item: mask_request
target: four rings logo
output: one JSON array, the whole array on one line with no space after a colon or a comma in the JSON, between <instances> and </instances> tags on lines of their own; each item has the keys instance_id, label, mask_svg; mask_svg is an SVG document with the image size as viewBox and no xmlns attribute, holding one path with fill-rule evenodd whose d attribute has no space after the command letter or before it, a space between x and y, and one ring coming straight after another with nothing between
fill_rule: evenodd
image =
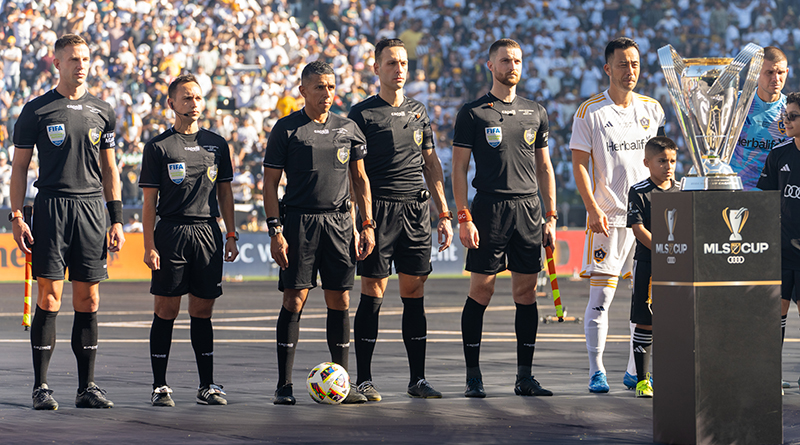
<instances>
[{"instance_id":1,"label":"four rings logo","mask_svg":"<svg viewBox=\"0 0 800 445\"><path fill-rule=\"evenodd\" d=\"M730 264L744 264L746 257L743 255L758 254L768 251L769 243L763 242L742 242L743 238L741 232L747 222L749 215L749 210L744 207L737 209L731 209L727 207L722 211L723 219L731 233L728 243L704 243L704 254L723 255L728 255L727 262Z\"/></svg>"},{"instance_id":2,"label":"four rings logo","mask_svg":"<svg viewBox=\"0 0 800 445\"><path fill-rule=\"evenodd\" d=\"M800 199L800 186L793 185L787 184L784 189L784 194L782 195L786 198L789 198Z\"/></svg>"}]
</instances>

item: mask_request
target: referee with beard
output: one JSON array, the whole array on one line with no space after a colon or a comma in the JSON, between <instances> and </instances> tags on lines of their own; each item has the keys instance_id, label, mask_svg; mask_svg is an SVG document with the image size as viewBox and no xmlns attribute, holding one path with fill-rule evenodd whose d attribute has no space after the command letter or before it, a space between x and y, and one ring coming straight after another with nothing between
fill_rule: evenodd
<instances>
[{"instance_id":1,"label":"referee with beard","mask_svg":"<svg viewBox=\"0 0 800 445\"><path fill-rule=\"evenodd\" d=\"M316 61L308 64L302 72L300 90L305 100L304 108L281 119L274 126L267 144L264 162L264 183L263 196L271 242L271 255L280 268L279 288L284 294L276 331L279 376L273 404L292 405L297 402L293 395L291 375L296 347L299 337L299 320L310 289L316 287L317 272L321 277L327 308L327 341L332 361L348 369L350 323L349 318L349 291L354 285L355 261L364 259L373 250L375 222L372 218L370 189L363 162L367 147L364 135L353 121L329 112L335 93L335 76L332 67L327 63ZM352 180L363 223L356 254L353 220L351 216L348 173ZM343 403L362 403L368 400L351 384L351 390ZM282 212L278 197L278 185L285 170L287 179Z\"/></svg>"},{"instance_id":2,"label":"referee with beard","mask_svg":"<svg viewBox=\"0 0 800 445\"><path fill-rule=\"evenodd\" d=\"M460 241L468 250L465 270L470 271L470 291L462 312L462 338L467 370L466 397L485 397L479 361L483 316L493 294L497 272L511 270L512 294L516 306L515 327L517 341L517 375L514 390L518 396L551 396L552 392L543 388L532 375L532 365L539 318L536 303L536 287L537 277L542 268L542 243L553 245L555 241L555 180L548 149L548 116L541 104L515 95L522 67L522 53L519 43L509 39L500 39L490 46L487 66L493 77L493 86L488 94L462 107L458 114L455 127L452 182L458 213ZM478 190L470 210L468 206L468 189L467 176L471 154L475 158L476 173L472 185ZM542 229L542 210L538 194L541 186L547 221Z\"/></svg>"},{"instance_id":3,"label":"referee with beard","mask_svg":"<svg viewBox=\"0 0 800 445\"><path fill-rule=\"evenodd\" d=\"M428 200L431 195L440 212L437 229L441 252L449 247L453 235L451 225L452 213L448 210L444 191L442 167L434 150L434 141L429 119L423 104L405 96L403 88L408 74L408 57L403 41L396 39L383 39L376 45L374 70L380 81L379 93L354 106L348 115L365 134L369 151L364 161L370 182L373 200L373 214L378 226L375 236L376 247L370 255L358 264L358 272L361 276L361 299L356 313L354 330L358 376L358 390L372 402L382 399L372 382L371 363L378 332L379 312L393 263L398 274L400 295L403 303L402 335L409 361L410 373L407 395L417 398L441 398L441 394L425 378L425 364L427 325L423 304L424 284L431 271L431 221ZM424 188L423 177L433 193Z\"/></svg>"}]
</instances>

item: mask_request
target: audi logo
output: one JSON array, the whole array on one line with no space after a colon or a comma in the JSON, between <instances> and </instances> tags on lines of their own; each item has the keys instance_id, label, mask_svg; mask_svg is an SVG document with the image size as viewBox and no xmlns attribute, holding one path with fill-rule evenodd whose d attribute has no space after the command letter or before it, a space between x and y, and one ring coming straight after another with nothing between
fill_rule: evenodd
<instances>
[{"instance_id":1,"label":"audi logo","mask_svg":"<svg viewBox=\"0 0 800 445\"><path fill-rule=\"evenodd\" d=\"M742 256L729 256L727 260L729 264L741 264L745 262L745 258Z\"/></svg>"},{"instance_id":2,"label":"audi logo","mask_svg":"<svg viewBox=\"0 0 800 445\"><path fill-rule=\"evenodd\" d=\"M784 193L784 197L798 199L800 199L800 186L792 185L788 184L785 186Z\"/></svg>"}]
</instances>

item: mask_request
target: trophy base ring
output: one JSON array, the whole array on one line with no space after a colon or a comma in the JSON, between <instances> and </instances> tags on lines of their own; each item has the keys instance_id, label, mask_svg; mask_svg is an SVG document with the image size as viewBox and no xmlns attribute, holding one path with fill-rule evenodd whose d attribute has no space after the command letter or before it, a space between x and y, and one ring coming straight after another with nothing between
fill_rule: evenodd
<instances>
[{"instance_id":1,"label":"trophy base ring","mask_svg":"<svg viewBox=\"0 0 800 445\"><path fill-rule=\"evenodd\" d=\"M737 176L726 175L724 176L687 176L682 178L680 187L681 191L705 191L716 190L735 191L743 189L741 178Z\"/></svg>"}]
</instances>

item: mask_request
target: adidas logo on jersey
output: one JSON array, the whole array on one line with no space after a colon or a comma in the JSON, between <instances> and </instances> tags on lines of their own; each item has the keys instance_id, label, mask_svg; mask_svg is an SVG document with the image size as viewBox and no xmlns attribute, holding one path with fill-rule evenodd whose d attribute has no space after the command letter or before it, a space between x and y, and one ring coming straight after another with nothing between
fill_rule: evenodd
<instances>
[{"instance_id":1,"label":"adidas logo on jersey","mask_svg":"<svg viewBox=\"0 0 800 445\"><path fill-rule=\"evenodd\" d=\"M604 126L605 128L609 128L613 127L613 125L609 120Z\"/></svg>"},{"instance_id":2,"label":"adidas logo on jersey","mask_svg":"<svg viewBox=\"0 0 800 445\"><path fill-rule=\"evenodd\" d=\"M789 168L788 164L785 164L781 169L780 171L790 172L790 168Z\"/></svg>"}]
</instances>

